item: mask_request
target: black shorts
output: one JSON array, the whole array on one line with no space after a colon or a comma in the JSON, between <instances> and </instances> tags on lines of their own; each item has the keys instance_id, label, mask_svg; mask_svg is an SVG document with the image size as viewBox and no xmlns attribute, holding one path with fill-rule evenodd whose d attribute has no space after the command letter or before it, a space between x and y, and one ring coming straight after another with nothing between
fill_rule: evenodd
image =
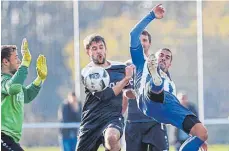
<instances>
[{"instance_id":1,"label":"black shorts","mask_svg":"<svg viewBox=\"0 0 229 151\"><path fill-rule=\"evenodd\" d=\"M193 126L198 123L201 123L197 117L193 115L187 115L184 120L183 123L183 130L188 134L189 134Z\"/></svg>"},{"instance_id":2,"label":"black shorts","mask_svg":"<svg viewBox=\"0 0 229 151\"><path fill-rule=\"evenodd\" d=\"M166 126L162 124L154 122L140 123L129 123L127 122L125 130L126 147L126 151L148 151L148 146L150 149L150 151L156 151L169 150L169 143L167 133Z\"/></svg>"},{"instance_id":3,"label":"black shorts","mask_svg":"<svg viewBox=\"0 0 229 151\"><path fill-rule=\"evenodd\" d=\"M12 138L9 136L8 136L1 132L1 151L24 151L19 144L14 141L13 138Z\"/></svg>"},{"instance_id":4,"label":"black shorts","mask_svg":"<svg viewBox=\"0 0 229 151\"><path fill-rule=\"evenodd\" d=\"M120 138L122 137L123 133L124 125L124 121L123 117L120 117L120 118L113 120L109 122L103 126L100 126L103 128L99 128L87 130L84 133L83 131L81 135L80 133L80 137L78 137L78 141L76 149L76 151L97 151L100 145L103 144L104 146L104 135L107 129L109 128L113 128L117 129L120 133ZM100 127L99 125L98 127ZM84 131L84 129L82 130Z\"/></svg>"}]
</instances>

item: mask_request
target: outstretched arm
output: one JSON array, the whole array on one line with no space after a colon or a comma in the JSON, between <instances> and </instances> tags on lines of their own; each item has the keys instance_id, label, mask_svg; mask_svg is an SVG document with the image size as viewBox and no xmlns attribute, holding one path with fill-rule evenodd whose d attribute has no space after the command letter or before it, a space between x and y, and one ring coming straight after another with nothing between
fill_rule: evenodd
<instances>
[{"instance_id":1,"label":"outstretched arm","mask_svg":"<svg viewBox=\"0 0 229 151\"><path fill-rule=\"evenodd\" d=\"M140 36L143 31L152 20L156 18L155 17L154 12L151 12L145 16L142 20L139 21L131 31L130 34L130 47L133 48L138 48L141 44L140 40Z\"/></svg>"},{"instance_id":2,"label":"outstretched arm","mask_svg":"<svg viewBox=\"0 0 229 151\"><path fill-rule=\"evenodd\" d=\"M45 80L47 76L48 71L46 61L46 57L43 55L39 55L38 59L37 60L36 66L37 74L37 78L28 86L24 89L24 91L26 95L25 99L25 103L30 103L38 94L40 90L41 86L41 85Z\"/></svg>"},{"instance_id":3,"label":"outstretched arm","mask_svg":"<svg viewBox=\"0 0 229 151\"><path fill-rule=\"evenodd\" d=\"M142 45L141 46L140 36L143 31L152 20L156 18L159 19L163 18L164 13L164 9L160 4L155 7L154 7L152 11L147 15L139 22L135 25L135 27L131 30L130 35L130 51L133 63L136 67L137 69L142 66L144 65L144 61L145 61L143 52L144 53Z\"/></svg>"}]
</instances>

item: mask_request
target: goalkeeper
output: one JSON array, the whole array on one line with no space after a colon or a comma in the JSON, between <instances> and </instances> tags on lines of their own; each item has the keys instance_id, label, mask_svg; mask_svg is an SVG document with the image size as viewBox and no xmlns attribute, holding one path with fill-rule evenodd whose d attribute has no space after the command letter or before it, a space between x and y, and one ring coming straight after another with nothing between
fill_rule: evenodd
<instances>
[{"instance_id":1,"label":"goalkeeper","mask_svg":"<svg viewBox=\"0 0 229 151\"><path fill-rule=\"evenodd\" d=\"M22 128L24 113L24 103L28 103L32 101L38 94L42 84L47 76L47 71L46 58L42 55L39 56L36 63L37 77L31 84L26 87L22 86L27 76L28 72L28 68L30 65L32 59L28 47L28 43L26 39L23 39L21 51L23 57L21 62L19 58L18 59L17 48L15 45L5 45L1 46L1 150L4 151L23 151L23 150L18 143L21 137L22 133Z\"/></svg>"}]
</instances>

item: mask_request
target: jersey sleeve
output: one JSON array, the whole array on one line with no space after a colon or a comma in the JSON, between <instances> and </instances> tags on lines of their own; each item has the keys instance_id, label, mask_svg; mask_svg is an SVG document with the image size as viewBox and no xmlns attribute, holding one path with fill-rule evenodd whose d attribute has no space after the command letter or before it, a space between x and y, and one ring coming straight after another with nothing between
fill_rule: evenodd
<instances>
[{"instance_id":1,"label":"jersey sleeve","mask_svg":"<svg viewBox=\"0 0 229 151\"><path fill-rule=\"evenodd\" d=\"M131 30L130 35L130 52L133 63L136 67L138 71L138 68L143 68L145 60L144 57L144 53L143 48L140 41L140 36L143 31L146 27L155 17L154 13L152 12L151 12L146 16L139 22L135 25L135 27Z\"/></svg>"},{"instance_id":2,"label":"jersey sleeve","mask_svg":"<svg viewBox=\"0 0 229 151\"><path fill-rule=\"evenodd\" d=\"M32 83L29 85L25 88L24 87L25 98L24 102L26 103L30 103L38 94L40 90L41 87L39 86L37 86Z\"/></svg>"}]
</instances>

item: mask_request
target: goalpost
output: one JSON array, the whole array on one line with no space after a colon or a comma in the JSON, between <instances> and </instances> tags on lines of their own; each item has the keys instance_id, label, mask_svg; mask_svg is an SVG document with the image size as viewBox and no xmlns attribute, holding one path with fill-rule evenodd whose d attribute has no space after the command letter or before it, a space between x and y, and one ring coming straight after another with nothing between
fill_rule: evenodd
<instances>
[{"instance_id":1,"label":"goalpost","mask_svg":"<svg viewBox=\"0 0 229 151\"><path fill-rule=\"evenodd\" d=\"M73 24L74 28L74 58L75 64L74 62L75 68L75 93L78 99L80 98L81 89L80 85L81 81L80 78L81 80L80 67L80 55L79 40L80 42L79 35L79 16L78 9L79 11L78 6L78 1L75 1L73 0L73 11L74 15L73 13L74 26Z\"/></svg>"},{"instance_id":2,"label":"goalpost","mask_svg":"<svg viewBox=\"0 0 229 151\"><path fill-rule=\"evenodd\" d=\"M202 0L197 0L196 2L196 6L197 24L197 58L198 64L197 63L198 72L198 108L199 118L205 125L224 124L229 124L229 119L227 118L220 118L206 119L204 115L204 92L203 73L203 23L202 4Z\"/></svg>"},{"instance_id":3,"label":"goalpost","mask_svg":"<svg viewBox=\"0 0 229 151\"><path fill-rule=\"evenodd\" d=\"M80 97L81 92L80 89L81 91L80 82L81 84L80 75L80 56L79 39L79 23L78 2L80 1L76 0L73 0L73 9L74 31L74 59L75 77L75 93L77 98L79 99L81 96ZM23 124L23 128L27 129L34 128L76 128L80 126L80 124L79 122L73 123L65 123L45 122L41 122L39 123L25 123Z\"/></svg>"},{"instance_id":4,"label":"goalpost","mask_svg":"<svg viewBox=\"0 0 229 151\"><path fill-rule=\"evenodd\" d=\"M202 11L202 0L197 0L196 5L198 6L196 6L197 24L197 57L198 65L197 63L198 73L198 107L199 119L204 122L204 99L203 76L203 32Z\"/></svg>"}]
</instances>

